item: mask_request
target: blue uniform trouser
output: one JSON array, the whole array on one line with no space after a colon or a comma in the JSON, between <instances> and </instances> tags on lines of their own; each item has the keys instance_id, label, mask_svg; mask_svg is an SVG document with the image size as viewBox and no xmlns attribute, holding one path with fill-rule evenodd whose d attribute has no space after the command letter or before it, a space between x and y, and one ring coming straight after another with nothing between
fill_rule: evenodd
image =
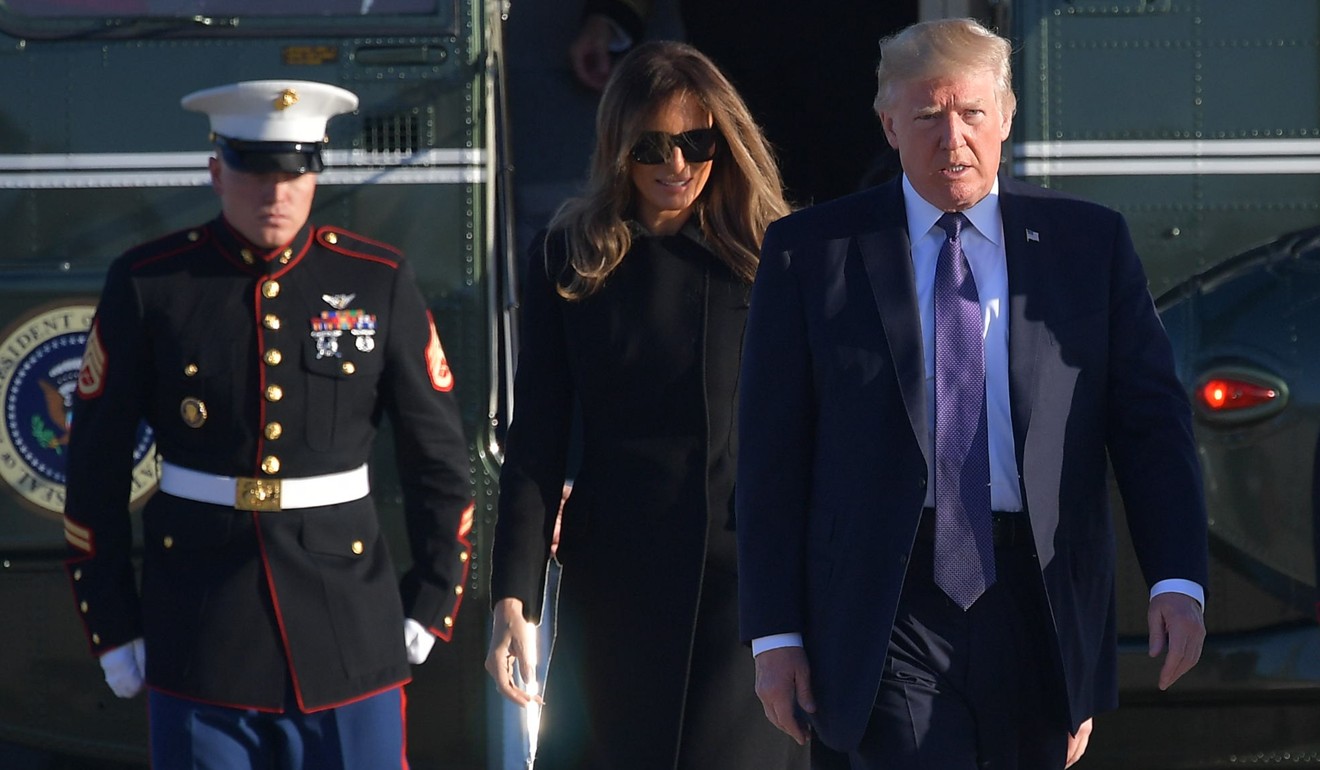
<instances>
[{"instance_id":1,"label":"blue uniform trouser","mask_svg":"<svg viewBox=\"0 0 1320 770\"><path fill-rule=\"evenodd\" d=\"M150 751L152 768L167 770L407 770L404 718L405 700L401 686L346 705L308 714L291 707L284 714L231 708L200 703L150 690L149 694Z\"/></svg>"}]
</instances>

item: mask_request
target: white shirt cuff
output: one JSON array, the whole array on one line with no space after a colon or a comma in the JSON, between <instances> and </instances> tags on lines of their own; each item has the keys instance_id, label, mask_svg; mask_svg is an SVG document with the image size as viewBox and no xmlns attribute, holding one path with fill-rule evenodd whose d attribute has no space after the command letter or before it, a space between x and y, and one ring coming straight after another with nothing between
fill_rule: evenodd
<instances>
[{"instance_id":1,"label":"white shirt cuff","mask_svg":"<svg viewBox=\"0 0 1320 770\"><path fill-rule=\"evenodd\" d=\"M1203 612L1205 608L1204 588L1199 584L1190 580L1180 579L1166 579L1157 582L1151 589L1150 594L1151 599L1160 594L1172 592L1181 593L1192 597L1200 604Z\"/></svg>"},{"instance_id":2,"label":"white shirt cuff","mask_svg":"<svg viewBox=\"0 0 1320 770\"><path fill-rule=\"evenodd\" d=\"M766 651L783 647L803 647L802 637L800 633L781 633L757 638L752 640L752 652L754 657Z\"/></svg>"}]
</instances>

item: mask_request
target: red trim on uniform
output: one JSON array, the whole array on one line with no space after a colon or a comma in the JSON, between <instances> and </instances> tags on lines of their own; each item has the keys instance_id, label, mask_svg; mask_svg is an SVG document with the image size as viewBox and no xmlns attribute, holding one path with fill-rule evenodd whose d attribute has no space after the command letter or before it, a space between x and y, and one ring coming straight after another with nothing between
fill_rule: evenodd
<instances>
[{"instance_id":1,"label":"red trim on uniform","mask_svg":"<svg viewBox=\"0 0 1320 770\"><path fill-rule=\"evenodd\" d=\"M312 708L308 708L304 701L302 690L290 653L291 646L288 639L285 622L280 608L281 606L273 579L260 526L260 514L254 511L252 514L263 570L280 634L290 678L299 710L303 713L314 713L357 702L395 688L399 688L411 681L411 677L341 701ZM188 696L179 696L192 700L199 700ZM247 708L245 705L237 708Z\"/></svg>"},{"instance_id":2,"label":"red trim on uniform","mask_svg":"<svg viewBox=\"0 0 1320 770\"><path fill-rule=\"evenodd\" d=\"M64 560L63 564L67 566L72 565L80 564L84 562L93 561L95 558L95 548L93 545L93 550L82 556L76 557L71 557Z\"/></svg>"},{"instance_id":3,"label":"red trim on uniform","mask_svg":"<svg viewBox=\"0 0 1320 770\"><path fill-rule=\"evenodd\" d=\"M75 611L84 629L85 639L88 645L89 653L96 658L111 649L102 645L102 649L98 649L97 645L91 641L92 631L88 626L86 615L76 609L80 600L76 583L73 579L70 568L94 560L94 552L90 552L85 556L67 559L63 562L65 567L65 576L69 583L70 593L75 601Z\"/></svg>"},{"instance_id":4,"label":"red trim on uniform","mask_svg":"<svg viewBox=\"0 0 1320 770\"><path fill-rule=\"evenodd\" d=\"M77 392L80 399L89 400L97 398L103 393L109 362L108 354L101 340L99 330L99 318L94 318L84 350L83 358L77 382Z\"/></svg>"},{"instance_id":5,"label":"red trim on uniform","mask_svg":"<svg viewBox=\"0 0 1320 770\"><path fill-rule=\"evenodd\" d=\"M310 232L307 238L295 254L291 256L288 262L270 274L267 279L281 278L302 261L302 260L310 250L313 241L313 237ZM276 256L286 248L287 246L275 250L272 256ZM266 257L268 262L271 257Z\"/></svg>"},{"instance_id":6,"label":"red trim on uniform","mask_svg":"<svg viewBox=\"0 0 1320 770\"><path fill-rule=\"evenodd\" d=\"M279 714L285 713L286 709L237 703L232 703L202 698L173 691L152 685L147 685L147 689L178 699L205 705L238 710L252 710L264 713ZM404 686L413 681L410 677L398 682L387 685L359 696L312 709L303 708L300 703L300 712L306 714L316 713L342 707L380 695L394 689L398 689L402 696Z\"/></svg>"},{"instance_id":7,"label":"red trim on uniform","mask_svg":"<svg viewBox=\"0 0 1320 770\"><path fill-rule=\"evenodd\" d=\"M223 258L241 272L252 274L258 273L260 269L254 264L250 264L246 262L230 250L229 245L221 239L217 239L215 246ZM221 215L220 220L225 229L239 245L240 249L251 247L250 241L240 233Z\"/></svg>"},{"instance_id":8,"label":"red trim on uniform","mask_svg":"<svg viewBox=\"0 0 1320 770\"><path fill-rule=\"evenodd\" d=\"M286 249L293 250L294 239L302 232L302 227L290 241L272 248L258 245L254 243L238 230L222 215L220 220L231 235L242 245L250 250L264 262L270 262L279 258ZM310 245L311 237L310 231L307 239L301 247L297 247L300 256L305 253Z\"/></svg>"},{"instance_id":9,"label":"red trim on uniform","mask_svg":"<svg viewBox=\"0 0 1320 770\"><path fill-rule=\"evenodd\" d=\"M466 544L471 545L466 539L474 525L474 516L475 504L473 501L464 511L461 517L458 535L459 539Z\"/></svg>"},{"instance_id":10,"label":"red trim on uniform","mask_svg":"<svg viewBox=\"0 0 1320 770\"><path fill-rule=\"evenodd\" d=\"M172 250L149 255L130 263L130 270L134 271L151 264L180 255L193 250L208 242L210 238L209 227L198 227L177 231L159 240L167 240L184 232L193 232L198 233L198 238L187 242L178 248Z\"/></svg>"},{"instance_id":11,"label":"red trim on uniform","mask_svg":"<svg viewBox=\"0 0 1320 770\"><path fill-rule=\"evenodd\" d=\"M315 236L318 243L328 249L351 257L373 261L397 268L402 257L402 251L389 244L373 240L352 232L330 226L324 226L317 230ZM394 255L398 258L392 260L377 254L370 254L349 249L342 243L330 243L325 237L330 234L346 237L387 251Z\"/></svg>"},{"instance_id":12,"label":"red trim on uniform","mask_svg":"<svg viewBox=\"0 0 1320 770\"><path fill-rule=\"evenodd\" d=\"M233 225L222 213L220 217L220 221L231 236L243 246L260 249L255 246L251 241L238 230Z\"/></svg>"},{"instance_id":13,"label":"red trim on uniform","mask_svg":"<svg viewBox=\"0 0 1320 770\"><path fill-rule=\"evenodd\" d=\"M79 601L78 584L74 580L73 571L78 568L78 564L86 564L96 560L96 542L94 533L89 540L87 549L78 556L71 556L65 560L65 580L69 581L69 592L74 598L74 609L77 610ZM87 639L87 651L91 652L92 656L99 656L108 649L103 642L99 649L95 642L91 641L91 629L87 625L87 615L79 612L77 621L82 622L83 630L83 637ZM66 513L64 517L66 523L75 522L73 517Z\"/></svg>"},{"instance_id":14,"label":"red trim on uniform","mask_svg":"<svg viewBox=\"0 0 1320 770\"><path fill-rule=\"evenodd\" d=\"M264 297L261 288L264 281L258 280L253 287L254 307L254 327L256 331L258 386L258 415L256 437L256 458L254 462L254 477L260 477L261 471L260 465L265 449L265 427L267 423L267 401L265 395L267 384L267 367L264 357L267 349L266 334L269 330L263 324L264 311L263 304Z\"/></svg>"},{"instance_id":15,"label":"red trim on uniform","mask_svg":"<svg viewBox=\"0 0 1320 770\"><path fill-rule=\"evenodd\" d=\"M465 586L471 563L472 545L468 538L474 523L475 501L469 503L461 515L460 522L456 535L456 539L463 547L468 556L463 562L462 573L455 586ZM433 635L446 642L451 641L465 592L457 595L452 609L449 616L453 623L449 629L427 628Z\"/></svg>"},{"instance_id":16,"label":"red trim on uniform","mask_svg":"<svg viewBox=\"0 0 1320 770\"><path fill-rule=\"evenodd\" d=\"M425 313L429 329L429 336L424 356L429 376L433 389L440 392L447 392L452 391L454 384L454 377L451 369L448 364L438 333L431 310L427 309Z\"/></svg>"},{"instance_id":17,"label":"red trim on uniform","mask_svg":"<svg viewBox=\"0 0 1320 770\"><path fill-rule=\"evenodd\" d=\"M281 265L280 270L266 274L264 265L256 264L256 255L253 263L249 263L230 252L223 241L217 241L216 248L223 258L241 271L266 279L278 277L299 262L310 249L312 238L310 231L301 246L293 246L294 240L271 249L253 244L249 239L235 229L222 215L219 220L240 246L259 256L260 262L269 263L282 256L284 251L297 249L296 255L291 256L288 263ZM300 228L299 235L304 231Z\"/></svg>"},{"instance_id":18,"label":"red trim on uniform","mask_svg":"<svg viewBox=\"0 0 1320 770\"><path fill-rule=\"evenodd\" d=\"M340 701L310 709L300 706L300 710L304 713L316 713L349 705L359 702L395 689L401 690L404 686L412 682L412 677L410 676L404 679L394 683L386 685L372 691Z\"/></svg>"},{"instance_id":19,"label":"red trim on uniform","mask_svg":"<svg viewBox=\"0 0 1320 770\"><path fill-rule=\"evenodd\" d=\"M275 614L288 669L294 692L300 711L307 712L303 699L301 688L291 655L289 642L278 596L268 558L260 523L260 514L253 510L251 514L258 545L259 554L272 603L272 609Z\"/></svg>"},{"instance_id":20,"label":"red trim on uniform","mask_svg":"<svg viewBox=\"0 0 1320 770\"><path fill-rule=\"evenodd\" d=\"M400 766L402 770L409 770L409 766L407 756L407 704L406 687L399 686L400 702L400 710L401 740L402 750L400 758L401 762Z\"/></svg>"},{"instance_id":21,"label":"red trim on uniform","mask_svg":"<svg viewBox=\"0 0 1320 770\"><path fill-rule=\"evenodd\" d=\"M317 230L317 236L319 241L323 234L327 234L332 232L338 235L344 235L348 237L386 250L398 256L402 257L402 253L400 249L390 244L375 240L353 232L340 228L332 226L323 226ZM336 244L327 244L326 245L335 250L343 250Z\"/></svg>"},{"instance_id":22,"label":"red trim on uniform","mask_svg":"<svg viewBox=\"0 0 1320 770\"><path fill-rule=\"evenodd\" d=\"M215 245L217 251L225 261L230 263L233 267L242 272L251 274L255 273L255 269L253 265L246 264L242 260L231 253L222 242L217 241Z\"/></svg>"},{"instance_id":23,"label":"red trim on uniform","mask_svg":"<svg viewBox=\"0 0 1320 770\"><path fill-rule=\"evenodd\" d=\"M316 709L307 709L303 708L304 713L315 713L345 706L371 698L394 689L399 689L401 694L404 686L412 682L412 677L410 676L397 682L390 684L381 687L354 697L315 708Z\"/></svg>"}]
</instances>

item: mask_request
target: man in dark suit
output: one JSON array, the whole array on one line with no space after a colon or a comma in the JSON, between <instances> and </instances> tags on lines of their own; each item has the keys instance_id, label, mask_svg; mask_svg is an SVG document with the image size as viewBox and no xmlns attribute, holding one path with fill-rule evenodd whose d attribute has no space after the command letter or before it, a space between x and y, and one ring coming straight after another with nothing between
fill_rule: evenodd
<instances>
[{"instance_id":1,"label":"man in dark suit","mask_svg":"<svg viewBox=\"0 0 1320 770\"><path fill-rule=\"evenodd\" d=\"M1125 223L1111 210L996 175L1013 114L1008 42L968 19L918 23L883 44L875 109L902 162L903 177L874 189L793 214L771 226L764 241L744 343L737 505L742 633L756 654L757 690L769 719L788 734L847 753L851 768L1060 768L1084 752L1093 714L1117 706L1114 535L1107 497L1106 458L1112 462L1139 560L1150 585L1150 655L1166 654L1158 684L1165 689L1197 662L1204 637L1201 609L1207 574L1206 519L1188 405ZM970 324L957 321L970 305Z\"/></svg>"}]
</instances>

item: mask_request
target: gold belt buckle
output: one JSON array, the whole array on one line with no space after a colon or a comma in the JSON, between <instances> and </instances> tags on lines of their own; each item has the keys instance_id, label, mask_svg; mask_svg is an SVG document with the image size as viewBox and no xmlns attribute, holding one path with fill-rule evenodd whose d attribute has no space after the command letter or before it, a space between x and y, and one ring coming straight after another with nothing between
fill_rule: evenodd
<instances>
[{"instance_id":1,"label":"gold belt buckle","mask_svg":"<svg viewBox=\"0 0 1320 770\"><path fill-rule=\"evenodd\" d=\"M280 511L281 479L266 479L242 477L236 480L236 492L235 507L244 510L269 511Z\"/></svg>"}]
</instances>

